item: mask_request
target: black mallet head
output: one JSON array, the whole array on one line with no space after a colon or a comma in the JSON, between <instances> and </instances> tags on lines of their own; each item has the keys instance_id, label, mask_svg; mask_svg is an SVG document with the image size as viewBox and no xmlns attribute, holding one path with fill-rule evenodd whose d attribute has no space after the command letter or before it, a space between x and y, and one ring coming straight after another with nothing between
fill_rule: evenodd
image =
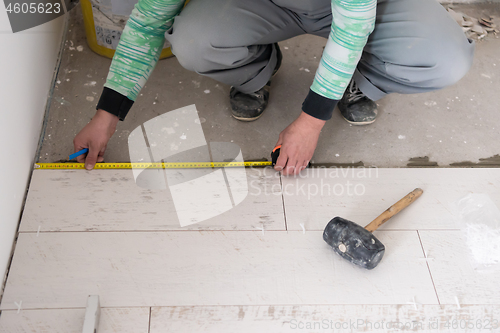
<instances>
[{"instance_id":1,"label":"black mallet head","mask_svg":"<svg viewBox=\"0 0 500 333\"><path fill-rule=\"evenodd\" d=\"M323 234L323 238L334 250L338 254L354 264L367 269L374 269L382 259L385 251L384 245L370 232L361 226L355 223L340 217L336 217L327 224Z\"/></svg>"}]
</instances>

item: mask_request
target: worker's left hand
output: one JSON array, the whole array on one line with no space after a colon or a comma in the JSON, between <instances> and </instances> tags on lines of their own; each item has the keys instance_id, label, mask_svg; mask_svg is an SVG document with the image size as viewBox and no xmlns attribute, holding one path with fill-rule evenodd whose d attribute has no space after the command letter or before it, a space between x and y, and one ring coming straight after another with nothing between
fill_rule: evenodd
<instances>
[{"instance_id":1,"label":"worker's left hand","mask_svg":"<svg viewBox=\"0 0 500 333\"><path fill-rule=\"evenodd\" d=\"M280 133L276 146L281 145L280 153L275 166L275 170L282 171L282 175L287 175L298 174L301 170L305 169L313 155L316 147L320 132L326 121L315 118L302 111L299 117Z\"/></svg>"}]
</instances>

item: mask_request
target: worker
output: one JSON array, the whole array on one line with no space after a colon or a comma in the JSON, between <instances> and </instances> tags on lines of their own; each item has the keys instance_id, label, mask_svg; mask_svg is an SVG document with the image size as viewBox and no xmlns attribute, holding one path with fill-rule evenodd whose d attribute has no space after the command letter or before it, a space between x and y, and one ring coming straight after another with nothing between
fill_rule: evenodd
<instances>
[{"instance_id":1,"label":"worker","mask_svg":"<svg viewBox=\"0 0 500 333\"><path fill-rule=\"evenodd\" d=\"M265 110L269 100L270 81L280 68L282 57L278 42L303 34L317 35L328 39L309 92L304 91L305 98L299 116L280 133L276 144L282 147L275 168L286 175L298 173L307 166L313 155L321 130L337 106L345 120L354 125L366 125L374 122L377 116L376 101L391 93L409 94L433 91L454 84L465 75L471 66L474 52L474 43L465 36L461 28L436 0L192 0L185 6L183 0L139 0L132 12L120 39L94 117L74 138L75 152L89 147L89 154L78 157L78 162L85 162L87 169L92 169L96 162L101 162L108 142L115 131L118 121L125 118L156 64L166 38L170 42L173 53L184 68L231 86L229 96L232 115L240 121L253 121L259 118Z\"/></svg>"}]
</instances>

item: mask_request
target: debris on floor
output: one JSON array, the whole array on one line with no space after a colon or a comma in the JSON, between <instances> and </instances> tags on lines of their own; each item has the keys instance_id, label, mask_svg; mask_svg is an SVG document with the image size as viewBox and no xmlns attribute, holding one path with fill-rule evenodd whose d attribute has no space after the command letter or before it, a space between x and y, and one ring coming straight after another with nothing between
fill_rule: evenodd
<instances>
[{"instance_id":1,"label":"debris on floor","mask_svg":"<svg viewBox=\"0 0 500 333\"><path fill-rule=\"evenodd\" d=\"M498 35L500 31L495 23L494 24L495 17L491 16L476 18L463 13L454 11L450 5L447 10L453 18L462 28L467 37L476 40L481 40L489 34L487 33L492 33Z\"/></svg>"}]
</instances>

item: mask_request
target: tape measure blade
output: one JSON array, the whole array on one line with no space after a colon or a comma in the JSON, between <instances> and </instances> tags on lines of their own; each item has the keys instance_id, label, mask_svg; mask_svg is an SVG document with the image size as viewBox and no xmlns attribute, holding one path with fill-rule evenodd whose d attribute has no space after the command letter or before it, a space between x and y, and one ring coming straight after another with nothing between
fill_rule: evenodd
<instances>
[{"instance_id":1,"label":"tape measure blade","mask_svg":"<svg viewBox=\"0 0 500 333\"><path fill-rule=\"evenodd\" d=\"M188 168L211 168L234 167L246 167L267 166L271 166L272 163L268 161L253 161L249 162L197 162L175 163L163 163L159 162L151 163L98 163L93 167L96 169L131 169L135 168L144 169L151 168L160 169L175 168L179 169ZM36 163L34 166L35 169L85 169L84 163Z\"/></svg>"}]
</instances>

